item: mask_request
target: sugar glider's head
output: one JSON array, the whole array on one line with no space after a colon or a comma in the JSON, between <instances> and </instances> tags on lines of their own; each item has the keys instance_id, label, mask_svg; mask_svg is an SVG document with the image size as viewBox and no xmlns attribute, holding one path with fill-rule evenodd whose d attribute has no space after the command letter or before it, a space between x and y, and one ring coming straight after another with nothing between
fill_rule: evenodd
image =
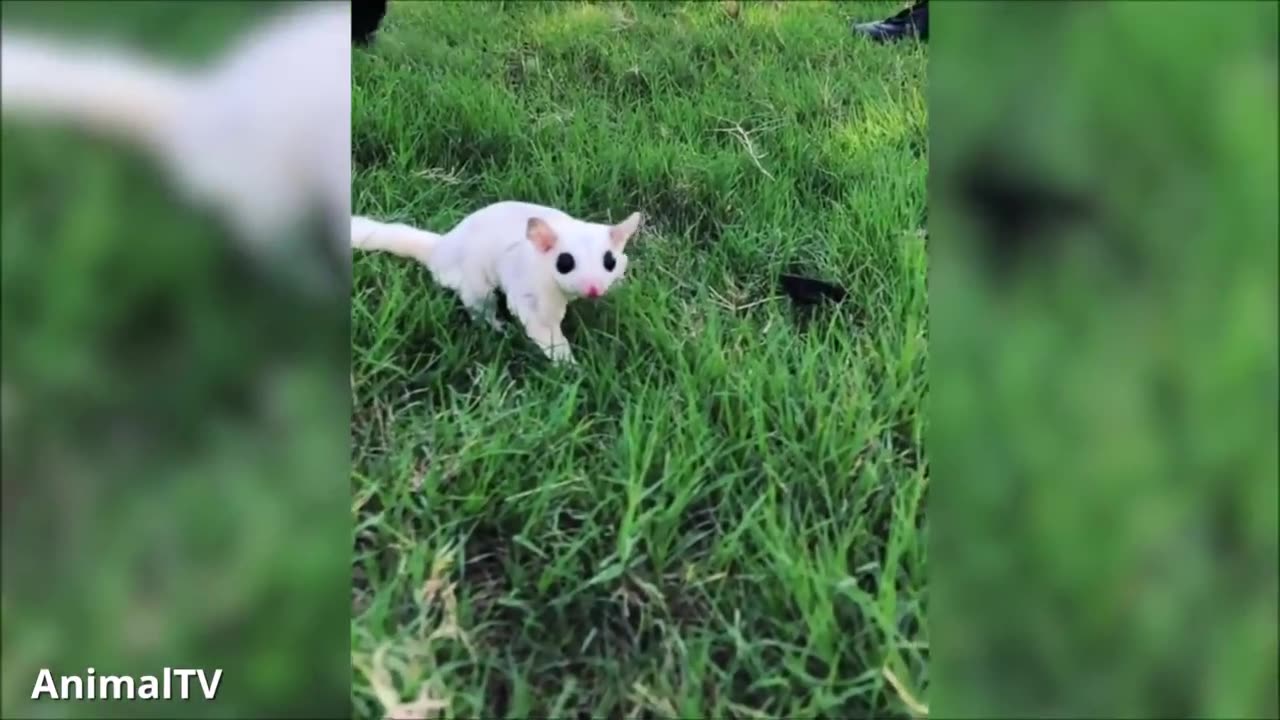
<instances>
[{"instance_id":1,"label":"sugar glider's head","mask_svg":"<svg viewBox=\"0 0 1280 720\"><path fill-rule=\"evenodd\" d=\"M539 218L530 218L527 223L527 235L536 252L536 256L564 294L570 299L601 297L625 274L628 261L625 251L628 242L638 229L643 218L637 211L616 225L607 225L570 220L564 221L549 221Z\"/></svg>"}]
</instances>

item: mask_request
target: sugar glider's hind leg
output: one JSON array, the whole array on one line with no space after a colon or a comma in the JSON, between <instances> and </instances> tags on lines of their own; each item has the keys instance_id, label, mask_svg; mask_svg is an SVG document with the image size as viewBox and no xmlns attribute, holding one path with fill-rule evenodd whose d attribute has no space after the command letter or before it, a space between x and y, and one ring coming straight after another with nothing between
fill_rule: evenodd
<instances>
[{"instance_id":1,"label":"sugar glider's hind leg","mask_svg":"<svg viewBox=\"0 0 1280 720\"><path fill-rule=\"evenodd\" d=\"M495 287L481 281L464 282L460 283L457 290L461 302L474 319L483 321L499 332L506 330L497 316Z\"/></svg>"}]
</instances>

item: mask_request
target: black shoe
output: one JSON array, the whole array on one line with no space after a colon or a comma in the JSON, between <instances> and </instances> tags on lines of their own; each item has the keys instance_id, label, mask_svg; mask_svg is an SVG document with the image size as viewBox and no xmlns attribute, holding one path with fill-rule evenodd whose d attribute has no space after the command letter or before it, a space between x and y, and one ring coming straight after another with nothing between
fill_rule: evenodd
<instances>
[{"instance_id":1,"label":"black shoe","mask_svg":"<svg viewBox=\"0 0 1280 720\"><path fill-rule=\"evenodd\" d=\"M862 34L878 42L888 42L910 37L916 37L925 42L928 38L928 18L927 1L919 2L887 19L880 21L857 24L853 26L854 32Z\"/></svg>"},{"instance_id":2,"label":"black shoe","mask_svg":"<svg viewBox=\"0 0 1280 720\"><path fill-rule=\"evenodd\" d=\"M357 46L368 46L372 41L385 15L387 8L386 0L356 0L352 5L352 43Z\"/></svg>"}]
</instances>

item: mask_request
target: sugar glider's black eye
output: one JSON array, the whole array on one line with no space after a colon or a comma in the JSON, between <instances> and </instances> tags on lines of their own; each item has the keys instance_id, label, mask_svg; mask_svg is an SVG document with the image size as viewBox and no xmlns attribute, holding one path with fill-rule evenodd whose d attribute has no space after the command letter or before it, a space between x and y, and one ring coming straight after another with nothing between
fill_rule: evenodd
<instances>
[{"instance_id":1,"label":"sugar glider's black eye","mask_svg":"<svg viewBox=\"0 0 1280 720\"><path fill-rule=\"evenodd\" d=\"M616 260L611 251L606 251L603 260L603 265L606 271L612 272L616 265Z\"/></svg>"},{"instance_id":2,"label":"sugar glider's black eye","mask_svg":"<svg viewBox=\"0 0 1280 720\"><path fill-rule=\"evenodd\" d=\"M575 268L575 261L572 255L568 253L560 253L556 260L556 269L561 274L568 274Z\"/></svg>"}]
</instances>

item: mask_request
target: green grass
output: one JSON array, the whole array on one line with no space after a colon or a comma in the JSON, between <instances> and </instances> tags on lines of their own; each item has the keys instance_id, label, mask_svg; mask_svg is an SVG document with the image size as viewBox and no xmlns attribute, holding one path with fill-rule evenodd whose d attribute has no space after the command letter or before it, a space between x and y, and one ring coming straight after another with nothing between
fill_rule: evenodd
<instances>
[{"instance_id":1,"label":"green grass","mask_svg":"<svg viewBox=\"0 0 1280 720\"><path fill-rule=\"evenodd\" d=\"M456 716L905 716L929 686L924 498L929 470L923 451L926 338L924 211L926 192L925 50L917 45L879 47L850 36L849 22L894 12L896 4L743 3L735 16L722 4L402 3L393 3L376 45L353 59L354 211L442 231L491 201L517 199L553 205L590 221L618 220L638 208L651 222L630 247L629 279L600 303L572 305L565 326L580 366L552 367L518 332L502 336L475 322L415 263L383 255L355 259L352 313L354 583L352 639L357 716L378 717L399 702ZM851 291L845 304L801 311L777 296L776 274L789 266L842 283Z\"/></svg>"}]
</instances>

